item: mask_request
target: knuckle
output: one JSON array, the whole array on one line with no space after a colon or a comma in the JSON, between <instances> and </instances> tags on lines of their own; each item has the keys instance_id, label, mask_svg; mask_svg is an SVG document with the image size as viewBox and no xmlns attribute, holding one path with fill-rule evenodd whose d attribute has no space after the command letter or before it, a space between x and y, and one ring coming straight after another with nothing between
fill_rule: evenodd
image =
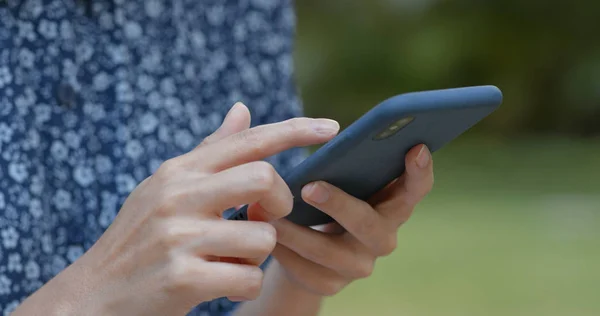
<instances>
[{"instance_id":1,"label":"knuckle","mask_svg":"<svg viewBox=\"0 0 600 316\"><path fill-rule=\"evenodd\" d=\"M285 206L281 209L281 213L282 217L284 217L290 214L291 214L292 211L294 206L294 199L293 195L289 189L290 188L286 186L285 188L288 193L284 201L285 202Z\"/></svg>"},{"instance_id":2,"label":"knuckle","mask_svg":"<svg viewBox=\"0 0 600 316\"><path fill-rule=\"evenodd\" d=\"M172 254L171 259L167 267L166 267L164 284L167 290L173 292L180 292L189 291L193 286L193 281L192 272L189 267L185 259L181 256Z\"/></svg>"},{"instance_id":3,"label":"knuckle","mask_svg":"<svg viewBox=\"0 0 600 316\"><path fill-rule=\"evenodd\" d=\"M306 249L307 253L307 257L309 257L311 261L324 263L325 264L329 264L335 262L334 258L336 257L334 249L323 244L314 244Z\"/></svg>"},{"instance_id":4,"label":"knuckle","mask_svg":"<svg viewBox=\"0 0 600 316\"><path fill-rule=\"evenodd\" d=\"M276 172L274 168L270 163L263 161L258 161L251 164L252 171L252 180L256 185L257 191L264 192L270 190L273 186L276 180Z\"/></svg>"},{"instance_id":5,"label":"knuckle","mask_svg":"<svg viewBox=\"0 0 600 316\"><path fill-rule=\"evenodd\" d=\"M426 183L425 194L427 194L431 192L433 188L435 181L434 176L432 173L428 178L427 182Z\"/></svg>"},{"instance_id":6,"label":"knuckle","mask_svg":"<svg viewBox=\"0 0 600 316\"><path fill-rule=\"evenodd\" d=\"M296 117L297 118L292 118L287 120L286 122L287 132L297 134L295 133L300 133L306 131L309 127L308 123L308 119Z\"/></svg>"},{"instance_id":7,"label":"knuckle","mask_svg":"<svg viewBox=\"0 0 600 316\"><path fill-rule=\"evenodd\" d=\"M414 199L410 199L412 206L416 205L417 203L431 192L433 188L434 183L433 174L429 174L426 178L421 180L421 182L418 186L414 193L415 197Z\"/></svg>"},{"instance_id":8,"label":"knuckle","mask_svg":"<svg viewBox=\"0 0 600 316\"><path fill-rule=\"evenodd\" d=\"M369 212L357 220L354 224L357 234L364 236L370 235L377 231L379 227L379 219L374 212Z\"/></svg>"},{"instance_id":9,"label":"knuckle","mask_svg":"<svg viewBox=\"0 0 600 316\"><path fill-rule=\"evenodd\" d=\"M180 161L177 156L176 158L172 158L162 163L157 170L156 174L159 178L164 180L164 179L172 177L173 174L179 172L179 171L181 167L181 161Z\"/></svg>"},{"instance_id":10,"label":"knuckle","mask_svg":"<svg viewBox=\"0 0 600 316\"><path fill-rule=\"evenodd\" d=\"M397 238L394 234L390 234L390 235L383 239L379 246L377 250L377 255L380 256L386 256L390 255L394 252L397 247Z\"/></svg>"},{"instance_id":11,"label":"knuckle","mask_svg":"<svg viewBox=\"0 0 600 316\"><path fill-rule=\"evenodd\" d=\"M277 233L275 229L271 224L264 222L249 222L248 227L245 234L246 236L251 235L254 241L252 244L253 251L261 255L267 255L271 253L275 247L277 242Z\"/></svg>"},{"instance_id":12,"label":"knuckle","mask_svg":"<svg viewBox=\"0 0 600 316\"><path fill-rule=\"evenodd\" d=\"M260 294L262 288L263 282L263 271L258 268L250 270L245 281L242 282L243 288L243 293L246 298L253 299L257 299Z\"/></svg>"},{"instance_id":13,"label":"knuckle","mask_svg":"<svg viewBox=\"0 0 600 316\"><path fill-rule=\"evenodd\" d=\"M286 121L286 127L284 132L287 137L293 139L296 141L314 134L311 124L312 119L306 118L293 118Z\"/></svg>"},{"instance_id":14,"label":"knuckle","mask_svg":"<svg viewBox=\"0 0 600 316\"><path fill-rule=\"evenodd\" d=\"M277 241L277 232L275 228L271 225L267 223L261 223L263 227L262 232L263 230L264 236L264 241L265 249L264 249L266 253L270 253L275 248Z\"/></svg>"},{"instance_id":15,"label":"knuckle","mask_svg":"<svg viewBox=\"0 0 600 316\"><path fill-rule=\"evenodd\" d=\"M249 149L250 154L259 154L265 146L265 141L256 128L252 129L249 129L233 135L232 140L236 143L240 144L244 144L244 147Z\"/></svg>"},{"instance_id":16,"label":"knuckle","mask_svg":"<svg viewBox=\"0 0 600 316\"><path fill-rule=\"evenodd\" d=\"M180 234L179 230L175 225L171 225L167 224L160 227L160 235L157 242L159 247L164 251L168 251L174 248L179 245Z\"/></svg>"},{"instance_id":17,"label":"knuckle","mask_svg":"<svg viewBox=\"0 0 600 316\"><path fill-rule=\"evenodd\" d=\"M324 280L318 288L318 293L322 296L330 297L335 295L341 291L345 284L343 281L336 278L330 278L325 280Z\"/></svg>"},{"instance_id":18,"label":"knuckle","mask_svg":"<svg viewBox=\"0 0 600 316\"><path fill-rule=\"evenodd\" d=\"M355 268L355 276L358 278L367 278L371 276L374 270L374 261L369 259L365 260L362 260L356 263Z\"/></svg>"}]
</instances>

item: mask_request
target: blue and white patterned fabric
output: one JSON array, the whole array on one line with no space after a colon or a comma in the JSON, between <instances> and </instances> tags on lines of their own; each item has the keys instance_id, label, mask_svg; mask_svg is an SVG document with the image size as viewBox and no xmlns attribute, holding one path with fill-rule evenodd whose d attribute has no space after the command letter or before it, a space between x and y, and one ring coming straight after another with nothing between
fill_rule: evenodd
<instances>
[{"instance_id":1,"label":"blue and white patterned fabric","mask_svg":"<svg viewBox=\"0 0 600 316\"><path fill-rule=\"evenodd\" d=\"M292 77L292 49L295 21L292 0L92 0L88 2L75 0L0 0L0 308L6 316L24 299L75 260L95 242L111 222L130 191L167 159L187 152L219 126L225 114L237 100L248 104L253 116L253 125L285 120L303 114ZM304 157L302 149L293 149L269 159L280 172L300 162ZM231 311L235 304L223 299L203 304L192 313L198 315L221 315Z\"/></svg>"}]
</instances>

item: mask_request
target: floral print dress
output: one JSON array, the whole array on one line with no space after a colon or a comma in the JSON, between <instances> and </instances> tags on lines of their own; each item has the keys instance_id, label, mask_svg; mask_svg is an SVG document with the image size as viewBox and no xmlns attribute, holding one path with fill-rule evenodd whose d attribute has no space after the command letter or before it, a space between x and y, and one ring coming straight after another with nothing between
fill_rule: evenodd
<instances>
[{"instance_id":1,"label":"floral print dress","mask_svg":"<svg viewBox=\"0 0 600 316\"><path fill-rule=\"evenodd\" d=\"M191 150L206 136L217 128L231 106L238 100L247 104L252 112L254 125L279 121L303 114L292 79L292 49L295 21L292 0L92 0L87 3L76 0L0 0L0 309L6 316L24 299L75 260L98 239L114 218L124 200L139 182L151 174L165 160ZM218 315L230 313L236 305L224 299L201 304L189 315ZM292 149L269 159L282 172L304 159L302 149Z\"/></svg>"}]
</instances>

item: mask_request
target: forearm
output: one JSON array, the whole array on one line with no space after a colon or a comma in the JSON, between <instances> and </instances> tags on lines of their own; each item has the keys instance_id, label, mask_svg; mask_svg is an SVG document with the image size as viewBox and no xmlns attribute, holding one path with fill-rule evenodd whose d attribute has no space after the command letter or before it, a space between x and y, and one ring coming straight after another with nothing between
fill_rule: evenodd
<instances>
[{"instance_id":1,"label":"forearm","mask_svg":"<svg viewBox=\"0 0 600 316\"><path fill-rule=\"evenodd\" d=\"M34 315L65 316L78 314L77 309L78 305L85 304L89 315L98 314L96 307L92 304L88 303L86 299L89 293L89 275L79 263L77 262L68 267L22 302L16 310L10 315L17 316Z\"/></svg>"},{"instance_id":2,"label":"forearm","mask_svg":"<svg viewBox=\"0 0 600 316\"><path fill-rule=\"evenodd\" d=\"M282 315L291 316L313 316L318 315L321 307L322 297L311 293L292 284L286 276L284 271L277 261L273 259L266 271L262 292L259 298L253 301L243 303L235 313L234 316L278 316Z\"/></svg>"}]
</instances>

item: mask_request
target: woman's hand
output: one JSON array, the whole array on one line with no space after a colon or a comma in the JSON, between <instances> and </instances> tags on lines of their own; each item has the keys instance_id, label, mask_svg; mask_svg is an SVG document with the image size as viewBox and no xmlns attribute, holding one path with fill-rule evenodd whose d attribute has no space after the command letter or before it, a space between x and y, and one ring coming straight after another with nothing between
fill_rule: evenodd
<instances>
[{"instance_id":1,"label":"woman's hand","mask_svg":"<svg viewBox=\"0 0 600 316\"><path fill-rule=\"evenodd\" d=\"M113 223L95 245L76 262L24 302L13 315L36 315L43 310L45 315L184 315L197 304L220 297L242 300L255 299L261 291L263 274L259 266L272 251L276 243L275 229L269 223L229 221L222 219L222 211L240 205L252 203L260 205L265 217L274 220L284 217L291 211L293 200L291 192L270 164L259 160L292 147L311 145L328 141L338 132L339 126L333 121L302 118L249 129L249 112L243 105L236 105L229 113L221 128L191 152L167 161L155 173L140 184L129 196Z\"/></svg>"},{"instance_id":2,"label":"woman's hand","mask_svg":"<svg viewBox=\"0 0 600 316\"><path fill-rule=\"evenodd\" d=\"M416 205L430 190L433 184L433 165L430 152L423 144L412 149L406 156L406 173L367 202L361 201L326 183L313 183L303 187L302 196L305 201L329 215L340 225L329 225L321 230L302 227L283 219L274 222L278 235L278 243L273 254L285 275L291 283L317 296L330 296L337 293L351 282L371 275L377 258L391 254L396 249L397 239L397 231L401 225L407 221Z\"/></svg>"}]
</instances>

